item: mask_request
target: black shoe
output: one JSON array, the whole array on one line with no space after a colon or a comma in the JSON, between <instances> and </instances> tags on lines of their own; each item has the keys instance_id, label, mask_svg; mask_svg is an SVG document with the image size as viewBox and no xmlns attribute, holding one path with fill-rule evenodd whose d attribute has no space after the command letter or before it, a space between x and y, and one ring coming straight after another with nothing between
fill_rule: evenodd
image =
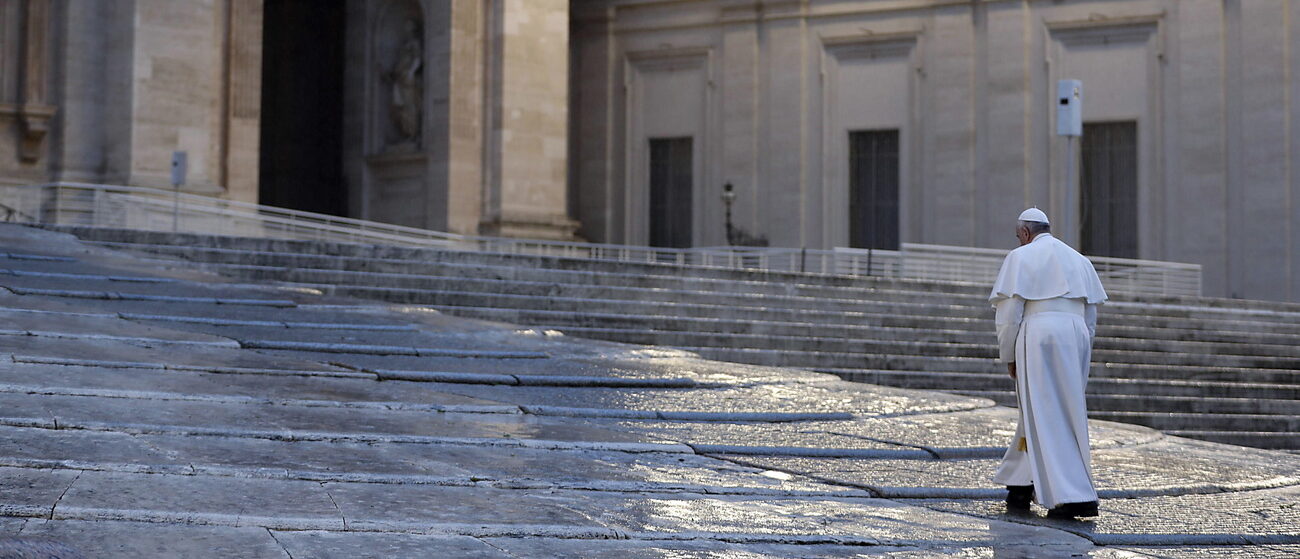
<instances>
[{"instance_id":1,"label":"black shoe","mask_svg":"<svg viewBox=\"0 0 1300 559\"><path fill-rule=\"evenodd\" d=\"M1026 485L1024 486L1007 486L1008 492L1006 499L1006 503L1008 510L1017 510L1026 511L1030 509L1030 504L1034 494L1034 485Z\"/></svg>"},{"instance_id":2,"label":"black shoe","mask_svg":"<svg viewBox=\"0 0 1300 559\"><path fill-rule=\"evenodd\" d=\"M1050 518L1062 518L1071 519L1083 517L1096 517L1100 514L1098 508L1100 504L1096 501L1087 502L1065 503L1051 509L1047 515Z\"/></svg>"}]
</instances>

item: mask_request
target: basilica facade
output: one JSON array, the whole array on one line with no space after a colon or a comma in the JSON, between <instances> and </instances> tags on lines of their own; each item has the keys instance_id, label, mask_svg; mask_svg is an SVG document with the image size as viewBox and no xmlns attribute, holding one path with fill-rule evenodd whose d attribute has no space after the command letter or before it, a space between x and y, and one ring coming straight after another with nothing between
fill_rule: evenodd
<instances>
[{"instance_id":1,"label":"basilica facade","mask_svg":"<svg viewBox=\"0 0 1300 559\"><path fill-rule=\"evenodd\" d=\"M1201 263L1206 295L1300 301L1300 178L1291 171L1300 151L1293 93L1300 93L1300 18L1290 0L337 0L0 0L0 183L18 184L58 180L165 186L171 151L188 151L191 170L185 189L213 196L463 233L681 247L742 243L784 247L893 249L906 242L1010 249L1014 216L1032 204L1051 215L1060 235L1091 255ZM1080 79L1084 134L1077 138L1056 136L1057 81Z\"/></svg>"}]
</instances>

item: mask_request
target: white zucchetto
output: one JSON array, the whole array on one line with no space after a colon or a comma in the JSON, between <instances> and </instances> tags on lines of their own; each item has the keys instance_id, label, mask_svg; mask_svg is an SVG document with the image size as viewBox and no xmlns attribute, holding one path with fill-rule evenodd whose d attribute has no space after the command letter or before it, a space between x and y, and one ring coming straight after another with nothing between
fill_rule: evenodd
<instances>
[{"instance_id":1,"label":"white zucchetto","mask_svg":"<svg viewBox=\"0 0 1300 559\"><path fill-rule=\"evenodd\" d=\"M1019 221L1030 222L1037 222L1051 225L1049 219L1044 212L1035 207L1031 207L1020 214Z\"/></svg>"}]
</instances>

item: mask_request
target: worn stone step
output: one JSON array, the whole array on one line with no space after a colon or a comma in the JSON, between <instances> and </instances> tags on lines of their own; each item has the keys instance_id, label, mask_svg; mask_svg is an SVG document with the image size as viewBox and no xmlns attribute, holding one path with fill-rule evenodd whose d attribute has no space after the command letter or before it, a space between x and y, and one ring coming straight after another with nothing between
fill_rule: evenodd
<instances>
[{"instance_id":1,"label":"worn stone step","mask_svg":"<svg viewBox=\"0 0 1300 559\"><path fill-rule=\"evenodd\" d=\"M1120 363L1116 362L1102 363L1094 362L1091 371L1092 378L1141 378L1157 380L1173 380L1197 382L1236 382L1293 385L1300 385L1300 371L1293 369L1279 369L1256 367L1249 368L1239 367L1219 367L1199 365L1174 366L1152 363Z\"/></svg>"},{"instance_id":2,"label":"worn stone step","mask_svg":"<svg viewBox=\"0 0 1300 559\"><path fill-rule=\"evenodd\" d=\"M873 312L869 313L739 307L728 305L688 305L669 302L619 301L583 299L521 297L512 295L446 292L414 293L400 291L379 294L402 302L427 305L461 316L518 322L526 324L557 324L557 319L597 325L606 317L622 315L620 323L632 325L644 317L653 317L660 322L694 318L701 325L711 321L773 324L789 323L840 326L871 326L958 329L989 333L993 327L991 314L968 316L919 316L903 313ZM1286 354L1289 350L1281 344L1258 343L1263 351ZM1215 347L1216 353L1251 353L1249 349L1231 349L1225 345ZM1178 329L1168 331L1168 337L1179 338L1189 325L1177 324ZM366 297L366 290L343 289L342 293ZM1126 332L1131 335L1139 333L1143 327L1133 327ZM1100 328L1103 336L1107 330L1104 322ZM1246 329L1252 325L1239 325Z\"/></svg>"},{"instance_id":3,"label":"worn stone step","mask_svg":"<svg viewBox=\"0 0 1300 559\"><path fill-rule=\"evenodd\" d=\"M295 305L291 293L276 292L269 290L256 290L220 285L123 283L119 282L93 281L59 278L0 276L0 287L21 295L30 295L98 299L122 299L151 300L160 302L198 300L242 302L282 307L291 307Z\"/></svg>"},{"instance_id":4,"label":"worn stone step","mask_svg":"<svg viewBox=\"0 0 1300 559\"><path fill-rule=\"evenodd\" d=\"M605 281L597 284L567 282L560 278L546 277L531 280L484 278L444 275L380 274L365 272L325 272L304 269L284 270L278 268L255 270L231 270L227 267L222 271L230 271L241 276L281 281L405 289L451 290L491 292L507 292L520 295L559 296L621 300L656 300L686 303L701 302L724 303L756 307L844 311L862 311L874 305L885 304L918 309L960 307L970 309L964 312L986 313L990 307L983 300L947 294L884 290L844 289L840 292L817 295L798 294L778 285L776 289L753 282L741 282L746 289L738 289L732 285L720 290L718 285L698 286L683 286L663 281L650 285L612 285Z\"/></svg>"},{"instance_id":5,"label":"worn stone step","mask_svg":"<svg viewBox=\"0 0 1300 559\"><path fill-rule=\"evenodd\" d=\"M813 320L847 324L853 324L863 318L865 313L846 311L793 310L789 309L752 307L705 303L687 304L663 301L643 301L524 296L511 294L450 291L389 290L348 286L337 286L330 291L336 295L375 299L396 303L454 307L524 308L531 310L549 310L580 313L586 312L605 313L624 312L638 314L660 313L703 318L722 316L737 320L807 321ZM884 303L876 310L906 314L910 311L905 307L890 308L888 303ZM967 309L954 309L954 315L964 314L973 318L981 314ZM331 287L307 283L309 287L327 288Z\"/></svg>"},{"instance_id":6,"label":"worn stone step","mask_svg":"<svg viewBox=\"0 0 1300 559\"><path fill-rule=\"evenodd\" d=\"M620 342L645 344L735 347L829 351L871 351L863 348L879 347L880 351L934 355L952 355L956 345L965 348L959 355L995 357L996 336L990 332L952 331L920 328L902 329L840 325L832 326L798 324L782 329L778 323L754 323L750 332L739 333L721 332L705 328L706 323L692 329L690 324L662 324L663 329L593 327L523 321L522 323L565 332L572 335ZM1107 350L1254 357L1300 358L1300 346L1119 338L1102 335L1103 329L1094 342L1095 351Z\"/></svg>"},{"instance_id":7,"label":"worn stone step","mask_svg":"<svg viewBox=\"0 0 1300 559\"><path fill-rule=\"evenodd\" d=\"M464 305L425 305L430 308L459 316L533 325L542 325L627 328L642 328L647 324L658 326L680 324L684 330L724 332L732 328L740 333L771 332L786 325L801 328L821 328L898 329L908 332L919 332L931 329L935 323L933 318L881 313L784 313L786 320L768 320L703 316L672 316L672 307L649 314L629 312L618 312L617 308L606 305L588 308L581 311L514 307L479 307ZM944 321L944 330L977 335L991 335L991 318L954 318ZM650 304L651 310L664 308Z\"/></svg>"},{"instance_id":8,"label":"worn stone step","mask_svg":"<svg viewBox=\"0 0 1300 559\"><path fill-rule=\"evenodd\" d=\"M775 349L740 347L723 344L714 346L671 344L678 348L701 353L715 359L732 360L754 364L808 368L868 368L970 372L997 372L1002 366L995 361L996 353L993 347L952 344L945 346L951 350L948 354L891 352L887 354L867 351L819 351L807 349ZM1300 368L1300 359L1292 358L1228 355L1207 355L1102 349L1093 351L1093 363L1142 363L1189 367L1231 367ZM619 338L609 341L627 341ZM907 349L899 344L898 349Z\"/></svg>"},{"instance_id":9,"label":"worn stone step","mask_svg":"<svg viewBox=\"0 0 1300 559\"><path fill-rule=\"evenodd\" d=\"M958 317L922 317L880 313L862 313L857 324L829 324L820 322L746 321L720 317L706 318L679 317L661 314L639 315L623 313L573 313L528 309L470 308L447 306L445 310L462 313L479 313L486 318L507 318L532 324L544 324L560 328L568 326L660 330L704 331L718 333L794 335L855 338L872 337L883 338L894 332L907 339L915 339L931 332L952 335L944 341L991 342L995 337L991 317L962 318ZM1167 328L1148 323L1138 326L1113 324L1105 315L1098 325L1098 339L1163 342L1193 342L1218 345L1204 347L1215 352L1284 355L1294 351L1299 355L1300 335L1224 331L1220 329L1197 328L1197 324L1175 322ZM1256 353L1248 348L1261 345L1265 353Z\"/></svg>"},{"instance_id":10,"label":"worn stone step","mask_svg":"<svg viewBox=\"0 0 1300 559\"><path fill-rule=\"evenodd\" d=\"M1300 434L1294 431L1284 432L1264 432L1222 431L1193 429L1173 430L1167 431L1168 434L1195 439L1235 445L1242 445L1267 449L1300 450Z\"/></svg>"},{"instance_id":11,"label":"worn stone step","mask_svg":"<svg viewBox=\"0 0 1300 559\"><path fill-rule=\"evenodd\" d=\"M932 356L995 357L992 344L975 344L931 341L886 340L797 337L793 336L650 331L571 327L561 330L568 334L597 339L645 345L662 345L688 347L746 348L770 351L781 351L845 353L893 353Z\"/></svg>"},{"instance_id":12,"label":"worn stone step","mask_svg":"<svg viewBox=\"0 0 1300 559\"><path fill-rule=\"evenodd\" d=\"M1292 415L1199 413L1185 413L1129 411L1090 410L1089 414L1090 418L1142 425L1162 430L1172 430L1191 429L1213 431L1275 432L1283 433L1300 431L1300 416Z\"/></svg>"},{"instance_id":13,"label":"worn stone step","mask_svg":"<svg viewBox=\"0 0 1300 559\"><path fill-rule=\"evenodd\" d=\"M1093 378L1089 382L1089 392L1137 395L1147 394L1151 395L1214 398L1296 399L1300 399L1300 386L1241 382L1213 382L1166 380Z\"/></svg>"},{"instance_id":14,"label":"worn stone step","mask_svg":"<svg viewBox=\"0 0 1300 559\"><path fill-rule=\"evenodd\" d=\"M997 358L995 344L990 340L983 343L952 342L932 340L818 338L813 337L749 334L723 334L676 331L652 331L600 328L562 327L546 325L573 335L626 343L688 347L709 347L783 352L791 357L790 365L799 366L796 357L811 353L884 354ZM1300 355L1271 356L1267 355L1236 355L1224 348L1205 349L1207 345L1176 342L1144 342L1101 338L1093 352L1094 361L1101 363L1154 363L1163 365L1212 366L1247 368L1283 369L1294 364ZM1290 348L1275 348L1279 352ZM1235 351L1248 350L1234 347Z\"/></svg>"},{"instance_id":15,"label":"worn stone step","mask_svg":"<svg viewBox=\"0 0 1300 559\"><path fill-rule=\"evenodd\" d=\"M837 354L810 352L775 351L741 348L704 347L678 347L681 349L694 352L708 359L727 361L757 365L825 370L848 368L859 368L893 370L927 370L949 372L980 373L996 373L999 365L993 359L966 357L938 357L911 355L869 354Z\"/></svg>"},{"instance_id":16,"label":"worn stone step","mask_svg":"<svg viewBox=\"0 0 1300 559\"><path fill-rule=\"evenodd\" d=\"M1300 400L1300 386L1242 382L1216 382L1154 379L1100 378L1094 376L1089 379L1088 394L1111 394L1158 397L1233 398L1275 400ZM1010 389L1010 382L1004 368L996 372L935 372L920 370L840 369L818 368L817 371L835 374L846 380L906 388L958 391L982 390L1001 391Z\"/></svg>"},{"instance_id":17,"label":"worn stone step","mask_svg":"<svg viewBox=\"0 0 1300 559\"><path fill-rule=\"evenodd\" d=\"M1171 420L1167 420L1169 425L1173 425L1177 428L1165 429L1166 433L1183 437L1235 445L1244 445L1268 448L1300 450L1300 439L1290 432L1235 430L1209 431L1204 429L1205 422L1200 421L1203 414L1187 414L1184 424L1179 425ZM954 393L989 398L1003 405L1015 405L1015 397L1012 393L977 391L954 391ZM1090 417L1097 418L1105 414L1107 410L1101 405L1095 403L1094 396L1090 395L1089 400ZM1152 404L1161 402L1163 398L1144 396L1134 396ZM1200 398L1191 398L1199 402L1208 401ZM1177 400L1169 399L1170 404L1178 404ZM1260 428L1268 425L1255 425Z\"/></svg>"},{"instance_id":18,"label":"worn stone step","mask_svg":"<svg viewBox=\"0 0 1300 559\"><path fill-rule=\"evenodd\" d=\"M570 330L577 336L589 329L679 331L766 336L799 336L855 339L900 340L995 344L995 338L990 321L981 318L971 319L954 318L940 321L888 314L860 315L858 324L827 324L815 322L763 321L618 313L573 312L529 309L514 309L437 306L441 310L460 316L510 322L560 330ZM1220 331L1143 327L1121 327L1104 324L1098 326L1097 347L1116 349L1159 349L1163 351L1205 351L1228 354L1300 355L1300 336L1225 333ZM1185 345L1168 342L1194 342Z\"/></svg>"},{"instance_id":19,"label":"worn stone step","mask_svg":"<svg viewBox=\"0 0 1300 559\"><path fill-rule=\"evenodd\" d=\"M658 444L648 437L638 437L603 429L583 427L548 418L515 414L468 414L376 409L293 406L262 402L234 405L228 402L200 401L144 400L113 396L0 394L0 424L15 427L35 427L110 432L229 437L260 440L323 440L444 445L579 449L583 448L634 451L688 452L684 447Z\"/></svg>"},{"instance_id":20,"label":"worn stone step","mask_svg":"<svg viewBox=\"0 0 1300 559\"><path fill-rule=\"evenodd\" d=\"M1209 414L1245 414L1291 416L1300 416L1300 401L1280 399L1254 398L1231 398L1164 396L1141 394L1108 394L1088 393L1087 398L1089 410L1121 412L1170 413L1185 413L1190 415ZM953 393L991 399L1002 405L1017 406L1015 392L1010 388L1003 390L952 390Z\"/></svg>"}]
</instances>

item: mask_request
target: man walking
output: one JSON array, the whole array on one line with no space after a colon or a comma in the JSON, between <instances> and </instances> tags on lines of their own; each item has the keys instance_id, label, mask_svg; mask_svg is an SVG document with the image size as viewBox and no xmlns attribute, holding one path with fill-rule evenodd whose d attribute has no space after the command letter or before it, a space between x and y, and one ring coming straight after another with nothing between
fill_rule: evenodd
<instances>
[{"instance_id":1,"label":"man walking","mask_svg":"<svg viewBox=\"0 0 1300 559\"><path fill-rule=\"evenodd\" d=\"M989 298L995 309L1000 358L1017 384L1020 418L1017 432L993 481L1008 486L1007 508L1027 510L1032 498L1049 510L1048 517L1063 518L1092 517L1098 514L1097 496L1091 474L1085 390L1089 369L1098 305L1108 299L1091 261L1050 234L1050 223L1045 213L1035 207L1021 213L1016 231L1020 246L1007 255Z\"/></svg>"}]
</instances>

